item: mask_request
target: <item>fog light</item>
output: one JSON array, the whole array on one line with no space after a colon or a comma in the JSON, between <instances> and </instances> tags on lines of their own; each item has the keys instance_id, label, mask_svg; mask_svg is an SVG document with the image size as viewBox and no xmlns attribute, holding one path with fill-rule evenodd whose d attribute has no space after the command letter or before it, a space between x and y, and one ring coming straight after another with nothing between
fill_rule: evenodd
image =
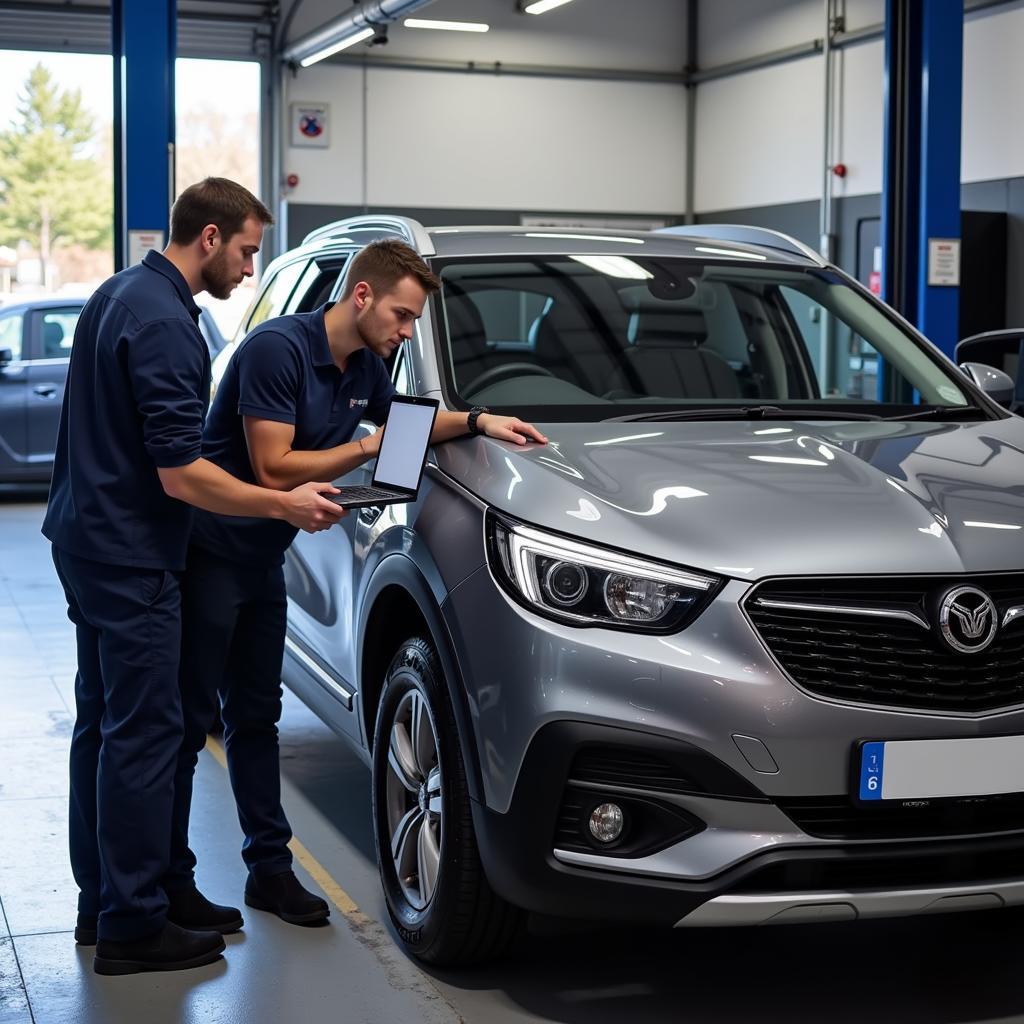
<instances>
[{"instance_id":1,"label":"fog light","mask_svg":"<svg viewBox=\"0 0 1024 1024\"><path fill-rule=\"evenodd\" d=\"M624 815L620 806L613 803L603 803L594 808L590 815L589 822L589 830L594 839L602 843L610 843L618 839L622 834L624 823Z\"/></svg>"}]
</instances>

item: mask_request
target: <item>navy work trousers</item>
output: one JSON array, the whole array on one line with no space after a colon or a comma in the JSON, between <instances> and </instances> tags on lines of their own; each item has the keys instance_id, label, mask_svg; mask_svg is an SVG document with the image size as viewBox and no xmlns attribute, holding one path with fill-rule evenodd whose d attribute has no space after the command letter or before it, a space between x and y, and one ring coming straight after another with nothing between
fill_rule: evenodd
<instances>
[{"instance_id":1,"label":"navy work trousers","mask_svg":"<svg viewBox=\"0 0 1024 1024\"><path fill-rule=\"evenodd\" d=\"M162 929L168 904L162 884L169 860L173 780L183 734L178 678L180 639L180 594L177 576L169 571L132 568L91 561L53 547L53 558L76 629L78 668L75 685L76 717L70 753L70 853L73 873L79 889L79 912L98 915L98 936L107 941L131 941Z\"/></svg>"},{"instance_id":2,"label":"navy work trousers","mask_svg":"<svg viewBox=\"0 0 1024 1024\"><path fill-rule=\"evenodd\" d=\"M292 855L287 846L292 834L281 804L278 728L282 707L281 674L286 623L286 598L282 566L254 567L226 560L193 546L189 551L186 571L182 581L182 643L180 677L184 726L184 738L176 769L170 868L166 885L172 889L192 884L196 859L187 842L194 769L214 719L220 695L229 774L244 838L242 857L254 877L268 876L291 869Z\"/></svg>"}]
</instances>

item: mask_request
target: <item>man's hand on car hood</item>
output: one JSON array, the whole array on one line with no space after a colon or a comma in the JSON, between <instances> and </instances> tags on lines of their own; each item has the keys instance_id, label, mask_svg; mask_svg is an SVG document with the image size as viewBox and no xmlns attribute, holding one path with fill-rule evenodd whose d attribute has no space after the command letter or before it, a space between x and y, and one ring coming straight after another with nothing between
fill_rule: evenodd
<instances>
[{"instance_id":1,"label":"man's hand on car hood","mask_svg":"<svg viewBox=\"0 0 1024 1024\"><path fill-rule=\"evenodd\" d=\"M478 428L489 437L513 442L522 445L532 440L542 444L547 444L547 438L538 431L534 426L515 417L501 416L493 414L481 414L478 421Z\"/></svg>"}]
</instances>

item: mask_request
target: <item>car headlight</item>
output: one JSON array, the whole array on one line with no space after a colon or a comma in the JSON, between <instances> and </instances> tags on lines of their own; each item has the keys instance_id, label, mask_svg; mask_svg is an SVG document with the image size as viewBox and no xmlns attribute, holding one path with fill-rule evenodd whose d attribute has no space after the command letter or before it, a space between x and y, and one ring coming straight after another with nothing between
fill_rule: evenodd
<instances>
[{"instance_id":1,"label":"car headlight","mask_svg":"<svg viewBox=\"0 0 1024 1024\"><path fill-rule=\"evenodd\" d=\"M722 580L559 536L489 512L486 524L490 565L498 581L516 600L551 618L581 626L601 626L643 632L677 632L699 615L717 589Z\"/></svg>"}]
</instances>

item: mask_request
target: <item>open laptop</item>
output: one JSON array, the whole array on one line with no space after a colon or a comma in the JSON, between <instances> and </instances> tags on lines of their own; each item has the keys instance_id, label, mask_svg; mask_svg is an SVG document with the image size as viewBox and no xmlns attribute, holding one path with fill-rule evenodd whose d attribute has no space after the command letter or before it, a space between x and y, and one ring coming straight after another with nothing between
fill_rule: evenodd
<instances>
[{"instance_id":1,"label":"open laptop","mask_svg":"<svg viewBox=\"0 0 1024 1024\"><path fill-rule=\"evenodd\" d=\"M406 396L395 396L391 402L385 423L379 452L371 486L342 486L337 494L324 496L345 508L356 508L414 501L417 497L430 439L439 404L437 400Z\"/></svg>"}]
</instances>

